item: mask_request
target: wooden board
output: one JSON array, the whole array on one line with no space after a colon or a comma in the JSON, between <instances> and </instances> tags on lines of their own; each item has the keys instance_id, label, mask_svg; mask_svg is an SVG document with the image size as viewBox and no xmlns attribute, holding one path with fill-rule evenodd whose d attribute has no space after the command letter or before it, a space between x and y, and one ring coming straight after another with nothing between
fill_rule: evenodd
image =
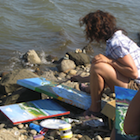
<instances>
[{"instance_id":1,"label":"wooden board","mask_svg":"<svg viewBox=\"0 0 140 140\"><path fill-rule=\"evenodd\" d=\"M115 87L116 101L116 110L115 125L116 136L116 140L139 140L139 137L137 136L130 136L125 134L123 127L124 123L124 119L129 105L131 100L132 100L135 95L137 92L137 90L133 90L120 87L115 86L117 87Z\"/></svg>"},{"instance_id":2,"label":"wooden board","mask_svg":"<svg viewBox=\"0 0 140 140\"><path fill-rule=\"evenodd\" d=\"M58 116L66 115L70 113L69 111L68 111L64 108L55 102L51 99L47 99L43 100L38 100L26 102L24 102L16 104L9 105L3 106L0 107L1 112L14 124L29 122L30 121L44 119L53 117Z\"/></svg>"},{"instance_id":3,"label":"wooden board","mask_svg":"<svg viewBox=\"0 0 140 140\"><path fill-rule=\"evenodd\" d=\"M84 92L80 91L77 90L63 85L59 85L55 84L50 81L49 81L42 77L38 77L40 78L33 78L17 80L17 84L18 84L24 87L31 89L40 93L43 93L53 97L59 100L75 106L86 110L90 107L91 103L91 96L88 94Z\"/></svg>"}]
</instances>

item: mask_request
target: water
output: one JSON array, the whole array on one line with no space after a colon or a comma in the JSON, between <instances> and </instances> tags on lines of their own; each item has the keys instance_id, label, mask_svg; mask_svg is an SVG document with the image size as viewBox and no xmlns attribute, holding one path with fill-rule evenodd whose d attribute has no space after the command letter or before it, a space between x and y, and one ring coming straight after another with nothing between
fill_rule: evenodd
<instances>
[{"instance_id":1,"label":"water","mask_svg":"<svg viewBox=\"0 0 140 140\"><path fill-rule=\"evenodd\" d=\"M140 19L139 8L140 4L140 0L106 0L102 1L96 0L93 1L89 0L1 0L0 3L0 71L11 70L20 67L20 56L25 53L29 50L34 49L44 61L45 56L49 54L56 56L59 58L63 57L66 52L78 48L82 48L89 43L85 40L85 36L83 32L84 28L79 27L79 18L83 16L92 11L99 10L97 9L104 10L111 13L116 17L118 22L118 26L125 29L128 33L128 36L136 42L138 42L138 38L137 33L140 32L140 25L139 27ZM93 43L94 55L104 52L105 47L101 44ZM42 61L46 64L48 62Z\"/></svg>"}]
</instances>

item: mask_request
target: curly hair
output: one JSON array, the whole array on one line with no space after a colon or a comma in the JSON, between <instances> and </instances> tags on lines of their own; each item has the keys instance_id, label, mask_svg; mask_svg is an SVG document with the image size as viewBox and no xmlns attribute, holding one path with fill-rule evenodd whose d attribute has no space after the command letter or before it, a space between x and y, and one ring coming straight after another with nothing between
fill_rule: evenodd
<instances>
[{"instance_id":1,"label":"curly hair","mask_svg":"<svg viewBox=\"0 0 140 140\"><path fill-rule=\"evenodd\" d=\"M106 12L100 11L102 10L97 10L96 12L92 12L88 14L84 17L79 20L80 24L80 26L81 26L85 25L85 29L86 37L87 40L90 40L91 43L94 39L95 40L98 42L101 40L104 41L108 40L114 33L117 29L118 30L116 27L116 18L112 15Z\"/></svg>"}]
</instances>

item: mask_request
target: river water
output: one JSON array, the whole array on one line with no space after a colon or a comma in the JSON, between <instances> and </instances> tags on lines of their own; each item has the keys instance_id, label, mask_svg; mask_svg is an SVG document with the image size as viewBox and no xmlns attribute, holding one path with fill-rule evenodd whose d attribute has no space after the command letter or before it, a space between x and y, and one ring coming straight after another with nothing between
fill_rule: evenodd
<instances>
[{"instance_id":1,"label":"river water","mask_svg":"<svg viewBox=\"0 0 140 140\"><path fill-rule=\"evenodd\" d=\"M42 60L45 65L49 63L43 59L50 54L59 58L63 57L66 52L78 48L83 48L88 43L85 39L84 31L83 33L84 28L79 26L79 18L83 17L88 13L100 9L112 13L117 19L117 25L124 29L128 32L128 36L132 39L138 44L138 38L137 33L140 32L140 14L139 12L140 0L79 0L0 0L0 71L11 70L20 67L21 63L19 58L23 54L30 50L34 49L38 53ZM103 53L106 46L103 45L92 42L94 43L92 44L94 52L93 56L99 53Z\"/></svg>"}]
</instances>

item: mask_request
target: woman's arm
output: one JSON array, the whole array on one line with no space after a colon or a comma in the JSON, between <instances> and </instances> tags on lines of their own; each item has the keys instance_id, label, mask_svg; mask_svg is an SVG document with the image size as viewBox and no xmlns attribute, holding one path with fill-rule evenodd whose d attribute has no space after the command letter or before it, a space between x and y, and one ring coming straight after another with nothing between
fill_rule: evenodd
<instances>
[{"instance_id":1,"label":"woman's arm","mask_svg":"<svg viewBox=\"0 0 140 140\"><path fill-rule=\"evenodd\" d=\"M124 130L126 134L128 134L139 135L140 137L140 90L139 90L134 97L130 103L129 107L128 108L124 122Z\"/></svg>"},{"instance_id":2,"label":"woman's arm","mask_svg":"<svg viewBox=\"0 0 140 140\"><path fill-rule=\"evenodd\" d=\"M129 77L133 79L137 79L138 77L138 71L133 59L129 53L128 55L126 55L122 58L117 59L117 61L112 59L110 59L108 63L111 65L122 74L127 77Z\"/></svg>"},{"instance_id":3,"label":"woman's arm","mask_svg":"<svg viewBox=\"0 0 140 140\"><path fill-rule=\"evenodd\" d=\"M99 63L101 62L110 64L115 69L121 73L121 74L125 76L133 79L137 79L138 77L138 71L134 61L130 54L126 55L122 58L116 59L118 60L111 59L107 57L102 54L98 54L100 55L97 55L93 58L92 63L93 64Z\"/></svg>"}]
</instances>

